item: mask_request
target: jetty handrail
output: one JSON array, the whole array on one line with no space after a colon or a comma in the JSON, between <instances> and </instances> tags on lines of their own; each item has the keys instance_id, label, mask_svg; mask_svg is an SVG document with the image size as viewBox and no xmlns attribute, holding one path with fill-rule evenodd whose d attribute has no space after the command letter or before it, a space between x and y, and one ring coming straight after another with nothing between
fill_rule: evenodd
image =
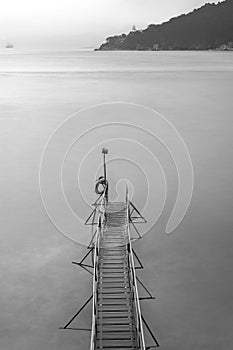
<instances>
[{"instance_id":1,"label":"jetty handrail","mask_svg":"<svg viewBox=\"0 0 233 350\"><path fill-rule=\"evenodd\" d=\"M131 282L130 284L131 290L133 294L133 300L135 308L136 326L137 335L138 349L141 350L146 350L144 335L143 328L143 324L139 298L135 269L133 254L131 241L130 232L130 223L129 219L130 213L130 204L128 190L128 185L126 185L126 199L127 221L127 232L128 240L127 245L128 255L128 259L130 270L130 276Z\"/></svg>"},{"instance_id":2,"label":"jetty handrail","mask_svg":"<svg viewBox=\"0 0 233 350\"><path fill-rule=\"evenodd\" d=\"M100 237L103 233L104 222L106 205L106 192L105 194L106 188L105 190L99 199L98 203L97 212L98 219L97 220L97 231L94 244L94 248L93 269L93 288L92 286L93 292L92 314L91 342L90 340L90 350L95 350L96 348L96 342L97 334L96 330L97 326L97 293L98 277L98 273L97 266L98 266Z\"/></svg>"}]
</instances>

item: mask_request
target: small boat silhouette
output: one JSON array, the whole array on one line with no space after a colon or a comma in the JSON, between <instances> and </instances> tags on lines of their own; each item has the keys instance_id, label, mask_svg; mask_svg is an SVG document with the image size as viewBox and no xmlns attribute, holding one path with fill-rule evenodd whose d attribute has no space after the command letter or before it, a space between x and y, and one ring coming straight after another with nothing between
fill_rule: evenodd
<instances>
[{"instance_id":1,"label":"small boat silhouette","mask_svg":"<svg viewBox=\"0 0 233 350\"><path fill-rule=\"evenodd\" d=\"M5 47L6 48L13 48L14 47L13 44L8 42Z\"/></svg>"}]
</instances>

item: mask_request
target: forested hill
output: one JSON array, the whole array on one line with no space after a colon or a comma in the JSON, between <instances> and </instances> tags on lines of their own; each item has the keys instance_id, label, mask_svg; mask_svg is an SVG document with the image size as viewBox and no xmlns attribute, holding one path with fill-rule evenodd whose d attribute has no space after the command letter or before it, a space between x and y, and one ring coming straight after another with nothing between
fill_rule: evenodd
<instances>
[{"instance_id":1,"label":"forested hill","mask_svg":"<svg viewBox=\"0 0 233 350\"><path fill-rule=\"evenodd\" d=\"M99 50L199 50L220 49L227 50L233 49L233 0L227 0L217 4L208 4L185 15L181 15L159 25L151 24L144 30L131 31L128 35L124 34L108 37L105 43L100 46Z\"/></svg>"}]
</instances>

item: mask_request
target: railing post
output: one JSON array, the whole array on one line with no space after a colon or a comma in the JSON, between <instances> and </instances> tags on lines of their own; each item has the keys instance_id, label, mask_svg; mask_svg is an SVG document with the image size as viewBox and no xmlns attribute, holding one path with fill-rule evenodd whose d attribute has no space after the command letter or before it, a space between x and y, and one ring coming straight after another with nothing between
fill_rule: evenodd
<instances>
[{"instance_id":1,"label":"railing post","mask_svg":"<svg viewBox=\"0 0 233 350\"><path fill-rule=\"evenodd\" d=\"M97 229L94 244L94 261L93 265L94 267L93 272L94 270L93 283L93 298L92 319L91 340L90 346L90 350L95 350L96 348L96 341L97 319L97 301L98 303L97 296L98 272L97 266L99 257L99 251L100 247L99 245L103 232L104 221L106 205L106 187L105 190L100 201L100 205L98 207L98 212Z\"/></svg>"},{"instance_id":2,"label":"railing post","mask_svg":"<svg viewBox=\"0 0 233 350\"><path fill-rule=\"evenodd\" d=\"M128 237L127 250L129 258L129 263L130 273L132 285L132 290L136 315L137 340L139 348L137 349L142 350L146 350L144 336L142 321L142 317L140 307L138 291L137 286L136 276L132 248L130 234L130 226L129 228L130 222L129 224L130 213L128 193L128 184L126 184L126 199L127 221L127 233Z\"/></svg>"}]
</instances>

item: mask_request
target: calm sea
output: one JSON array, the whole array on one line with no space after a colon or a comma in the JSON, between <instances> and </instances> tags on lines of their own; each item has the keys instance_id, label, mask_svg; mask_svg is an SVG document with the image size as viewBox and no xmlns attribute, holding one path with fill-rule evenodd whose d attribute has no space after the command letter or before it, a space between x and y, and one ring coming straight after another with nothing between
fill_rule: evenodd
<instances>
[{"instance_id":1,"label":"calm sea","mask_svg":"<svg viewBox=\"0 0 233 350\"><path fill-rule=\"evenodd\" d=\"M1 201L1 285L0 348L6 350L88 350L89 333L59 330L91 293L91 280L89 275L71 266L70 261L80 259L85 249L69 240L59 233L47 217L41 201L38 182L40 158L47 139L58 125L71 115L82 109L98 104L119 101L135 103L155 109L175 125L187 144L193 163L195 179L193 198L188 212L182 223L171 236L163 234L162 223L145 237L136 247L145 265L145 272L140 275L157 299L153 303L143 304L143 312L156 334L164 350L215 349L227 350L233 347L232 337L233 309L232 293L233 289L232 269L233 221L232 211L233 191L233 54L229 52L104 52L82 51L27 51L5 50L0 52L0 92L1 130L0 145L1 161L0 165ZM79 326L90 326L90 308L79 317Z\"/></svg>"}]
</instances>

